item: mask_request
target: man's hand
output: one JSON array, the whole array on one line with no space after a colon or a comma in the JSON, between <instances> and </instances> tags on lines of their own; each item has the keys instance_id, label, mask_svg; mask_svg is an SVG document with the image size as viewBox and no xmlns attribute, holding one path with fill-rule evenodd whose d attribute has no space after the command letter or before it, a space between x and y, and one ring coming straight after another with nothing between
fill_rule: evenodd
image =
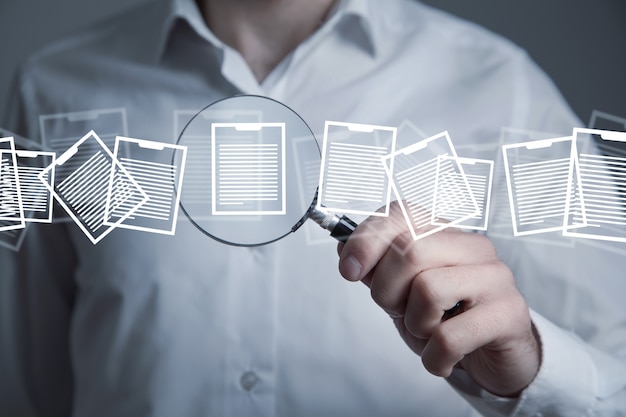
<instances>
[{"instance_id":1,"label":"man's hand","mask_svg":"<svg viewBox=\"0 0 626 417\"><path fill-rule=\"evenodd\" d=\"M393 319L401 335L409 347L422 357L422 362L428 371L443 378L449 376L455 366L460 366L484 389L501 396L516 396L533 381L540 366L540 347L531 322L527 305L516 287L512 273L498 258L490 241L483 236L450 228L414 242L398 205L393 203L388 218L370 217L357 228L345 244L339 244L340 272L347 279L353 281L361 280L370 288L372 297ZM461 307L453 316L445 312L461 301Z\"/></svg>"}]
</instances>

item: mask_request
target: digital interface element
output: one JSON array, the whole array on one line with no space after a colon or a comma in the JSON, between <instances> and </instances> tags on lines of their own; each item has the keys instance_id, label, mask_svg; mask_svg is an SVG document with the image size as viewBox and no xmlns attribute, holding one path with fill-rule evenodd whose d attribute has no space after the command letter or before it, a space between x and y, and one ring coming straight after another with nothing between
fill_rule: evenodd
<instances>
[{"instance_id":1,"label":"digital interface element","mask_svg":"<svg viewBox=\"0 0 626 417\"><path fill-rule=\"evenodd\" d=\"M105 225L146 232L171 235L175 233L187 151L185 147L146 140L122 137L117 137L113 155L118 164L111 164L111 171L105 209ZM134 179L147 196L147 201L142 204L143 196L138 193L127 195L126 191L120 188L128 188L128 183L124 179L126 174L122 172L121 168ZM119 154L120 149L127 149L127 156L121 158ZM122 182L116 179L121 176Z\"/></svg>"},{"instance_id":2,"label":"digital interface element","mask_svg":"<svg viewBox=\"0 0 626 417\"><path fill-rule=\"evenodd\" d=\"M128 136L128 128L126 108L104 108L102 109L89 109L82 111L76 111L39 115L39 125L42 150L55 152L57 156L63 153L90 131L97 132L100 138L110 151L112 152L117 135ZM54 222L72 222L70 216L62 210L56 210Z\"/></svg>"},{"instance_id":3,"label":"digital interface element","mask_svg":"<svg viewBox=\"0 0 626 417\"><path fill-rule=\"evenodd\" d=\"M626 131L626 118L604 112L596 110L595 109L592 113L588 127L591 129L601 130L618 131L622 132Z\"/></svg>"},{"instance_id":4,"label":"digital interface element","mask_svg":"<svg viewBox=\"0 0 626 417\"><path fill-rule=\"evenodd\" d=\"M25 224L24 212L18 172L14 141L13 137L9 137L0 139L0 231L5 231L24 228Z\"/></svg>"},{"instance_id":5,"label":"digital interface element","mask_svg":"<svg viewBox=\"0 0 626 417\"><path fill-rule=\"evenodd\" d=\"M570 228L572 222L580 221L578 212L573 194L568 196L566 209L569 215L564 224L563 235L568 236L619 242L626 242L626 133L622 132L593 129L575 128L572 150L572 157L575 161L573 172L578 177L581 193L580 199L586 227ZM591 146L595 142L596 146Z\"/></svg>"},{"instance_id":6,"label":"digital interface element","mask_svg":"<svg viewBox=\"0 0 626 417\"><path fill-rule=\"evenodd\" d=\"M376 216L388 216L391 192L389 180L381 163L382 159L395 151L397 129L393 127L327 121L325 125L317 207L343 213ZM384 206L385 210L378 211Z\"/></svg>"},{"instance_id":7,"label":"digital interface element","mask_svg":"<svg viewBox=\"0 0 626 417\"><path fill-rule=\"evenodd\" d=\"M422 238L480 215L478 204L447 132L436 135L399 150L383 159L385 169L392 182L392 186L414 240ZM449 200L441 196L437 209L437 185L440 180L443 186L452 186L455 196ZM451 192L446 192L446 196L450 196ZM444 214L450 218L443 218Z\"/></svg>"},{"instance_id":8,"label":"digital interface element","mask_svg":"<svg viewBox=\"0 0 626 417\"><path fill-rule=\"evenodd\" d=\"M15 150L19 181L24 213L24 218L26 222L42 223L51 223L53 213L52 206L53 200L52 195L49 189L54 181L54 168L44 173L44 169L53 164L55 160L55 152L20 150Z\"/></svg>"},{"instance_id":9,"label":"digital interface element","mask_svg":"<svg viewBox=\"0 0 626 417\"><path fill-rule=\"evenodd\" d=\"M212 146L211 162L212 166L212 215L248 215L252 214L265 215L284 215L286 211L286 188L285 123L280 122L260 123L213 123L211 128Z\"/></svg>"},{"instance_id":10,"label":"digital interface element","mask_svg":"<svg viewBox=\"0 0 626 417\"><path fill-rule=\"evenodd\" d=\"M506 144L516 144L556 138L567 136L567 134L506 127L502 127L495 159L494 180L491 209L491 218L489 224L488 235L494 238L511 240L519 237L514 235L509 194L509 185L506 179L502 146ZM534 244L573 248L576 240L563 238L561 230L552 232L529 234L524 235L523 239L527 242Z\"/></svg>"},{"instance_id":11,"label":"digital interface element","mask_svg":"<svg viewBox=\"0 0 626 417\"><path fill-rule=\"evenodd\" d=\"M174 115L174 130L179 143L181 138L194 150L187 156L191 163L186 163L185 174L185 205L189 211L194 213L195 217L207 222L215 221L212 211L212 192L207 192L206 183L207 179L211 179L213 175L212 152L212 139L211 132L213 123L261 123L261 114L258 110L234 109L217 109L210 107L200 110L175 110ZM225 216L217 220L221 222L228 221L239 223L246 221L259 221L261 216L241 216L237 217Z\"/></svg>"},{"instance_id":12,"label":"digital interface element","mask_svg":"<svg viewBox=\"0 0 626 417\"><path fill-rule=\"evenodd\" d=\"M584 213L581 212L574 172L574 160L571 156L572 148L572 137L563 137L505 145L502 147L514 236L520 236L562 230L564 222L568 192L573 196L571 208L573 216L571 222L565 222L572 227L579 227L585 224Z\"/></svg>"},{"instance_id":13,"label":"digital interface element","mask_svg":"<svg viewBox=\"0 0 626 417\"><path fill-rule=\"evenodd\" d=\"M451 156L440 156L438 160L438 171L442 171L442 166L455 162L461 165L464 175L450 170L445 174L437 177L435 193L435 207L433 224L440 226L445 225L438 220L471 216L468 220L457 223L454 227L469 230L487 230L489 218L494 166L494 161L480 159L459 157L453 161ZM467 191L464 186L467 179L471 193L478 206L478 212L474 213L474 206L465 204L469 195L464 195Z\"/></svg>"},{"instance_id":14,"label":"digital interface element","mask_svg":"<svg viewBox=\"0 0 626 417\"><path fill-rule=\"evenodd\" d=\"M399 128L327 120L324 126L323 153L305 121L288 107L267 97L241 95L220 100L196 113L185 110L174 111L174 129L182 131L176 145L119 135L127 130L125 109L108 109L40 116L43 145L0 129L0 192L0 246L18 251L29 223L52 223L54 198L94 244L115 228L174 235L179 207L197 228L212 238L231 245L256 246L276 241L300 228L310 217L327 232L312 226L307 232L307 243L328 242L326 233L340 223L346 238L357 224L332 212L369 216L388 216L392 189L415 240L451 226L469 230L490 230L490 236L503 235L502 219L513 229L512 236L529 236L558 231L564 236L586 238L591 245L609 245L603 241L626 242L626 132L626 119L594 110L589 129L575 128L572 137L557 137L548 133L503 128L500 142L472 145L470 154L490 155L500 147L495 157L502 158L503 179L496 179L499 160L458 157L447 131L423 140L424 134L406 119ZM103 133L101 137L92 130L74 143L77 134L96 125ZM493 194L494 181L508 192ZM397 152L399 136L407 146ZM496 224L490 224L493 211L498 212ZM573 245L573 239L561 239L567 247ZM55 159L55 149L64 153Z\"/></svg>"},{"instance_id":15,"label":"digital interface element","mask_svg":"<svg viewBox=\"0 0 626 417\"><path fill-rule=\"evenodd\" d=\"M53 165L46 168L40 175L41 180L55 167L56 171L52 191L54 197L90 240L93 244L97 243L139 208L148 198L146 194L132 177L113 155L94 131L90 131L64 153L58 157ZM124 210L125 214L109 225L105 224L105 213L107 209L107 199L112 168L116 173L112 187L120 193L111 199L110 211ZM130 206L125 204L130 201Z\"/></svg>"},{"instance_id":16,"label":"digital interface element","mask_svg":"<svg viewBox=\"0 0 626 417\"><path fill-rule=\"evenodd\" d=\"M18 180L22 183L29 180L33 181L32 185L33 191L46 188L38 179L36 185L32 177L40 168L44 167L53 160L55 154L45 149L38 143L23 137L0 127L0 149L10 150L13 143L16 154L16 160L18 167ZM32 223L48 223L52 215L51 206L46 206L47 213L40 211L29 210L27 206L29 204L24 200L24 227L21 220L10 221L8 220L0 220L0 246L7 248L13 251L19 251L29 228ZM36 192L37 197L35 201L39 201L38 208L43 209L43 202L44 194ZM49 191L45 190L46 198L51 202L52 197ZM34 170L27 174L28 170L24 171L22 167L35 168ZM23 190L22 194L27 194Z\"/></svg>"},{"instance_id":17,"label":"digital interface element","mask_svg":"<svg viewBox=\"0 0 626 417\"><path fill-rule=\"evenodd\" d=\"M117 136L128 136L128 128L126 108L114 108L112 109L97 109L85 111L40 115L39 120L42 142L43 146L60 154L70 148L89 131L97 132L101 141L112 151Z\"/></svg>"}]
</instances>

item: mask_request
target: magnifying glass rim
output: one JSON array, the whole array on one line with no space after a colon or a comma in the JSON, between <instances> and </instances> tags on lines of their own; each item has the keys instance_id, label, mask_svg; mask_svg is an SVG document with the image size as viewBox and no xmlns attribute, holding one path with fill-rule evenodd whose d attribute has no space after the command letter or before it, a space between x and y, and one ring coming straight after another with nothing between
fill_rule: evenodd
<instances>
[{"instance_id":1,"label":"magnifying glass rim","mask_svg":"<svg viewBox=\"0 0 626 417\"><path fill-rule=\"evenodd\" d=\"M208 232L193 219L186 209L181 198L179 202L179 207L185 216L195 228L205 235L221 243L237 247L256 247L268 245L282 239L296 231L304 222L308 217L310 210L310 205L296 223L286 233L271 240L258 243L236 243L225 240ZM238 98L257 98L271 101L285 108L290 111L301 120L308 130L315 142L319 154L321 159L321 150L318 141L310 127L302 117L290 107L279 101L270 97L252 94L238 94L219 99L206 106L197 112L186 124L179 135L176 144L180 145L181 139L189 126L196 118L206 110L216 105L221 102ZM312 200L315 203L317 196L317 187ZM174 161L175 154L171 157Z\"/></svg>"}]
</instances>

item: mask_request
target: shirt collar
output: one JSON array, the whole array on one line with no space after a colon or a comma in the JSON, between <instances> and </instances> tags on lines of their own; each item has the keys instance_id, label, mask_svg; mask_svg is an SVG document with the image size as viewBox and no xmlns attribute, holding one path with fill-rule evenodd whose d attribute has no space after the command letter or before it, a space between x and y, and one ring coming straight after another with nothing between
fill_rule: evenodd
<instances>
[{"instance_id":1,"label":"shirt collar","mask_svg":"<svg viewBox=\"0 0 626 417\"><path fill-rule=\"evenodd\" d=\"M226 47L208 28L195 1L191 0L167 0L165 1L155 2L153 7L142 15L142 19L145 23L144 28L137 40L141 46L142 56L147 62L158 63L165 52L171 34L179 20L185 21L196 33L219 49ZM380 45L378 29L374 23L372 17L375 12L371 0L338 0L337 4L326 24L328 30L335 30L338 26L347 22L351 24L356 23L357 30L346 31L345 35L357 46L367 49L374 56Z\"/></svg>"},{"instance_id":2,"label":"shirt collar","mask_svg":"<svg viewBox=\"0 0 626 417\"><path fill-rule=\"evenodd\" d=\"M179 21L184 21L199 35L219 47L224 46L208 29L194 0L164 0L153 2L147 7L143 7L139 12L142 29L135 39L138 45L137 52L137 57L148 63L155 64L159 62L165 53L170 37Z\"/></svg>"},{"instance_id":3,"label":"shirt collar","mask_svg":"<svg viewBox=\"0 0 626 417\"><path fill-rule=\"evenodd\" d=\"M373 17L377 11L375 9L377 0L372 1L368 0L339 0L336 11L340 18L338 23L353 20L357 25L357 30L347 32L348 39L357 45L367 49L374 56L379 49L380 41L380 29L375 23Z\"/></svg>"}]
</instances>

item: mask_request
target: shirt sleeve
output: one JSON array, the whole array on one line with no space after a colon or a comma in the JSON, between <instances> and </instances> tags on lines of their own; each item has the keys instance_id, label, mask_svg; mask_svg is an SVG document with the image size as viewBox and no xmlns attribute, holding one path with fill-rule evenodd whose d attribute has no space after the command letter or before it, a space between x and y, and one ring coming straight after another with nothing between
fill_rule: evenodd
<instances>
[{"instance_id":1,"label":"shirt sleeve","mask_svg":"<svg viewBox=\"0 0 626 417\"><path fill-rule=\"evenodd\" d=\"M531 311L532 320L540 337L542 353L542 365L534 381L526 389L519 398L504 398L493 395L477 386L465 372L458 370L448 379L451 385L475 408L482 414L489 417L496 416L524 417L548 415L558 417L581 416L614 416L620 410L626 410L626 366L623 360L611 356L589 345L573 333L561 329L534 311Z\"/></svg>"}]
</instances>

